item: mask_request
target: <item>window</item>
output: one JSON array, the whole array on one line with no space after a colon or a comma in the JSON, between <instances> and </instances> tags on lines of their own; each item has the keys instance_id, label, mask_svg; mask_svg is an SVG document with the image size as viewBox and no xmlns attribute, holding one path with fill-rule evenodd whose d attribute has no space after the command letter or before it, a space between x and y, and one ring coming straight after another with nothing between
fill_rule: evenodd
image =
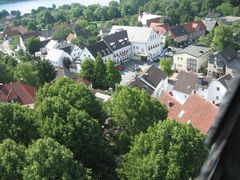
<instances>
[{"instance_id":1,"label":"window","mask_svg":"<svg viewBox=\"0 0 240 180\"><path fill-rule=\"evenodd\" d=\"M220 89L219 87L216 88L218 92Z\"/></svg>"},{"instance_id":2,"label":"window","mask_svg":"<svg viewBox=\"0 0 240 180\"><path fill-rule=\"evenodd\" d=\"M187 60L187 70L190 71L197 72L197 59L189 58Z\"/></svg>"},{"instance_id":3,"label":"window","mask_svg":"<svg viewBox=\"0 0 240 180\"><path fill-rule=\"evenodd\" d=\"M216 100L219 100L219 96L216 96Z\"/></svg>"}]
</instances>

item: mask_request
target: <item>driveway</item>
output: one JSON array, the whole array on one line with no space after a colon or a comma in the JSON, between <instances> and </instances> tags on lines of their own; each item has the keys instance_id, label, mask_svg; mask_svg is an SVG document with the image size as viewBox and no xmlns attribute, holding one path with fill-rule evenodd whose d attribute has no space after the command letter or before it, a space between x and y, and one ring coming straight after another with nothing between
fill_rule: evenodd
<instances>
[{"instance_id":1,"label":"driveway","mask_svg":"<svg viewBox=\"0 0 240 180\"><path fill-rule=\"evenodd\" d=\"M153 64L156 66L158 66L158 63L146 62L138 60L131 60L121 65L122 66L124 66L124 71L121 72L122 78L122 82L121 80L120 85L126 85L130 82L135 79L135 78L138 74L138 70L137 72L136 69L142 69L139 71L143 71L149 67Z\"/></svg>"}]
</instances>

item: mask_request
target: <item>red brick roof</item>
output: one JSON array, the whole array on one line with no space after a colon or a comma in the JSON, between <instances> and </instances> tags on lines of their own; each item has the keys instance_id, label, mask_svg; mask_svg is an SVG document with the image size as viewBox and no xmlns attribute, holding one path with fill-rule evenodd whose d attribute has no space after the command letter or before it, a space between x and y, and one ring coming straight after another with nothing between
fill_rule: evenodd
<instances>
[{"instance_id":1,"label":"red brick roof","mask_svg":"<svg viewBox=\"0 0 240 180\"><path fill-rule=\"evenodd\" d=\"M12 100L21 104L22 105L32 104L35 102L36 88L26 84L17 82L15 83L11 83L3 85L0 89L0 101L5 102L11 102L11 100Z\"/></svg>"},{"instance_id":2,"label":"red brick roof","mask_svg":"<svg viewBox=\"0 0 240 180\"><path fill-rule=\"evenodd\" d=\"M192 22L183 23L184 28L189 32L187 33L194 33L196 28L199 27L200 31L202 31L206 30L206 26L204 24L201 20L196 20L198 21Z\"/></svg>"},{"instance_id":3,"label":"red brick roof","mask_svg":"<svg viewBox=\"0 0 240 180\"><path fill-rule=\"evenodd\" d=\"M152 22L150 25L150 27L154 29L158 34L159 35L164 35L168 32L169 28L169 25L167 24L156 23Z\"/></svg>"},{"instance_id":4,"label":"red brick roof","mask_svg":"<svg viewBox=\"0 0 240 180\"><path fill-rule=\"evenodd\" d=\"M202 133L206 134L210 128L214 121L219 108L215 105L207 101L198 95L194 94L191 94L183 105L181 105L178 101L174 99L174 97L167 93L164 93L160 98L161 103L165 104L168 108L169 112L168 111L168 116L170 119L174 119L178 121L186 123L189 122L196 128L200 130ZM170 102L171 106L168 106Z\"/></svg>"}]
</instances>

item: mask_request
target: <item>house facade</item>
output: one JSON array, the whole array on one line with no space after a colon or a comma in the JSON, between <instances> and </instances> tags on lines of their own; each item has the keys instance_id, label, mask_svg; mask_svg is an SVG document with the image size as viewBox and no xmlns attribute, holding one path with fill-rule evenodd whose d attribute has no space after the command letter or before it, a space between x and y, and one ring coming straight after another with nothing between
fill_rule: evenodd
<instances>
[{"instance_id":1,"label":"house facade","mask_svg":"<svg viewBox=\"0 0 240 180\"><path fill-rule=\"evenodd\" d=\"M113 60L114 58L114 56L111 50L104 41L100 41L98 42L93 44L89 46L85 47L80 56L80 60L81 62L85 60L83 59L89 58L93 60L95 60L96 56L97 58L98 53L102 58L105 64L109 58L110 59Z\"/></svg>"},{"instance_id":2,"label":"house facade","mask_svg":"<svg viewBox=\"0 0 240 180\"><path fill-rule=\"evenodd\" d=\"M207 67L208 61L209 56L212 54L212 49L207 47L191 45L177 52L173 55L173 64L175 69L177 70L190 71L194 72L198 72L201 67Z\"/></svg>"},{"instance_id":3,"label":"house facade","mask_svg":"<svg viewBox=\"0 0 240 180\"><path fill-rule=\"evenodd\" d=\"M121 63L126 62L130 59L132 58L132 50L131 43L130 43L128 38L127 31L126 30L122 30L124 31L116 32L114 33L106 36L102 39L107 45L111 50L113 53L113 60L115 64L117 64Z\"/></svg>"},{"instance_id":4,"label":"house facade","mask_svg":"<svg viewBox=\"0 0 240 180\"><path fill-rule=\"evenodd\" d=\"M48 52L47 56L44 58L46 59L55 66L60 67L64 67L64 62L65 60L72 61L72 57L67 53L62 50L56 49L50 49Z\"/></svg>"},{"instance_id":5,"label":"house facade","mask_svg":"<svg viewBox=\"0 0 240 180\"><path fill-rule=\"evenodd\" d=\"M178 25L176 26L172 26L169 28L169 32L168 33L172 38L175 46L178 46L183 45L188 43L188 33L184 27L183 25Z\"/></svg>"},{"instance_id":6,"label":"house facade","mask_svg":"<svg viewBox=\"0 0 240 180\"><path fill-rule=\"evenodd\" d=\"M161 40L157 33L151 28L147 27L143 27L123 26L113 26L110 32L110 34L121 31L126 30L128 35L129 41L131 43L132 47L132 58L136 60L151 61L152 61L158 58L162 52L163 48L163 44L161 44Z\"/></svg>"}]
</instances>

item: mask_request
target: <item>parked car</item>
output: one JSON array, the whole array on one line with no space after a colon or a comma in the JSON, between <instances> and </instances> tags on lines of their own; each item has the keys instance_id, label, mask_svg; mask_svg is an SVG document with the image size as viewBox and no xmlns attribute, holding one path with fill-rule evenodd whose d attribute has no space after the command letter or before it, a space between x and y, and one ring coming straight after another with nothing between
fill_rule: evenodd
<instances>
[{"instance_id":1,"label":"parked car","mask_svg":"<svg viewBox=\"0 0 240 180\"><path fill-rule=\"evenodd\" d=\"M124 70L124 66L118 66L115 68L119 71L123 71Z\"/></svg>"}]
</instances>

